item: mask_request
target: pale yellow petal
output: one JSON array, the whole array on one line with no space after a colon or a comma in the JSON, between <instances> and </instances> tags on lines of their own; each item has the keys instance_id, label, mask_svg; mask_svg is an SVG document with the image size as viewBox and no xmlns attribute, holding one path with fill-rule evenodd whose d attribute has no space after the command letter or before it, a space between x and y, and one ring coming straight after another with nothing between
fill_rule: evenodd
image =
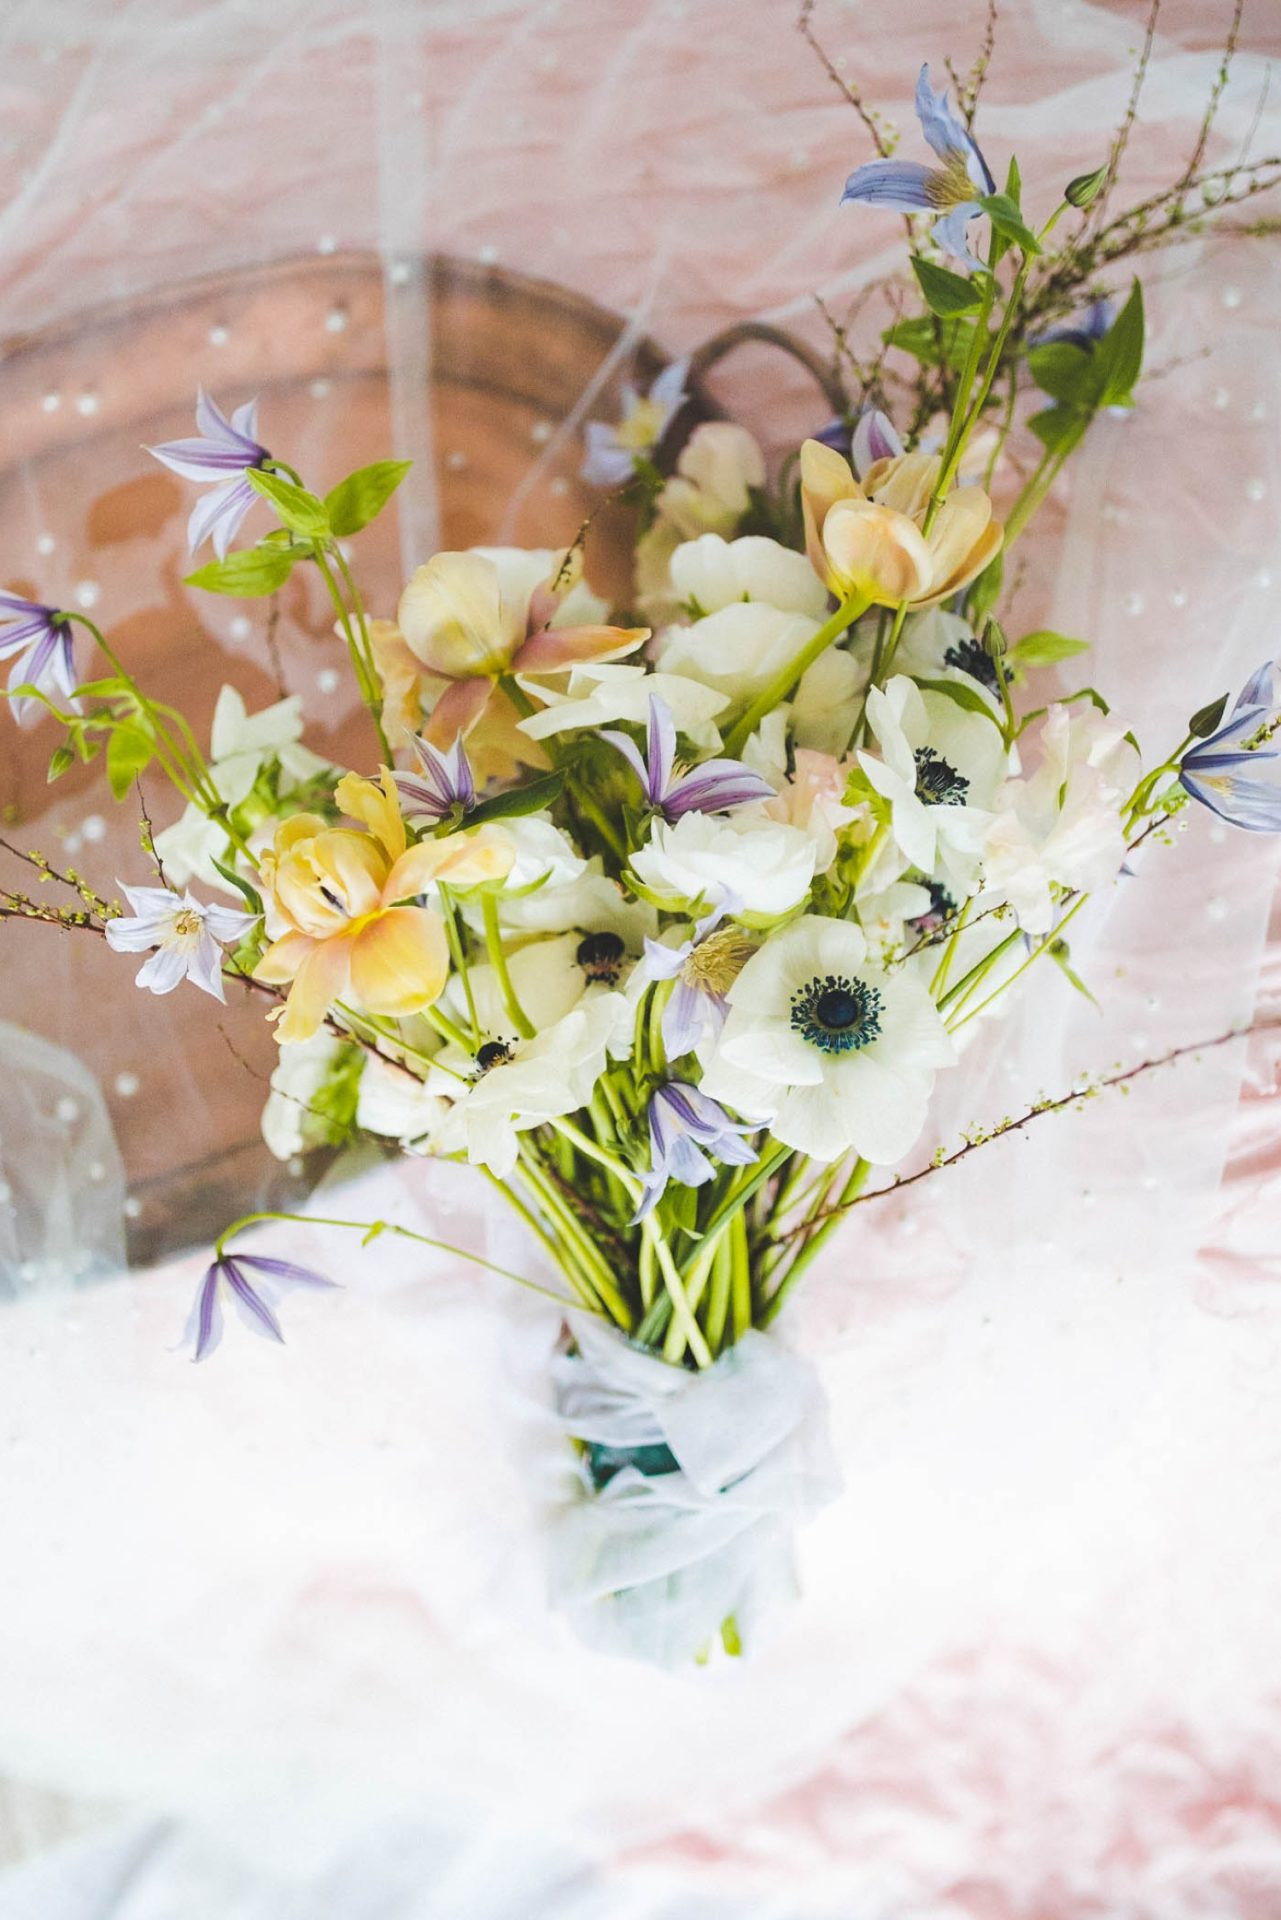
<instances>
[{"instance_id":1,"label":"pale yellow petal","mask_svg":"<svg viewBox=\"0 0 1281 1920\"><path fill-rule=\"evenodd\" d=\"M863 500L863 492L848 462L833 449L811 438L803 443L800 454L801 493L807 554L816 571L832 587L822 537L827 515L839 500Z\"/></svg>"},{"instance_id":2,"label":"pale yellow petal","mask_svg":"<svg viewBox=\"0 0 1281 1920\"><path fill-rule=\"evenodd\" d=\"M315 940L301 932L291 931L274 942L262 954L253 970L253 977L274 985L284 984L294 979L301 965L317 944Z\"/></svg>"},{"instance_id":3,"label":"pale yellow petal","mask_svg":"<svg viewBox=\"0 0 1281 1920\"><path fill-rule=\"evenodd\" d=\"M492 561L475 553L440 553L416 571L402 593L398 613L399 629L412 652L431 670L451 680L504 672L524 636L524 604L515 609L505 601L497 568Z\"/></svg>"},{"instance_id":4,"label":"pale yellow petal","mask_svg":"<svg viewBox=\"0 0 1281 1920\"><path fill-rule=\"evenodd\" d=\"M390 771L385 767L380 770L380 784L352 773L346 774L336 785L335 798L344 812L361 822L382 846L390 866L406 848L407 836L396 787Z\"/></svg>"},{"instance_id":5,"label":"pale yellow petal","mask_svg":"<svg viewBox=\"0 0 1281 1920\"><path fill-rule=\"evenodd\" d=\"M928 538L932 561L932 577L927 590L931 600L947 597L972 579L1000 548L1004 531L993 521L990 498L978 487L965 487L952 490L941 508Z\"/></svg>"},{"instance_id":6,"label":"pale yellow petal","mask_svg":"<svg viewBox=\"0 0 1281 1920\"><path fill-rule=\"evenodd\" d=\"M864 490L869 498L919 520L925 513L940 476L942 463L939 455L920 452L914 452L886 458L873 464L864 477Z\"/></svg>"},{"instance_id":7,"label":"pale yellow petal","mask_svg":"<svg viewBox=\"0 0 1281 1920\"><path fill-rule=\"evenodd\" d=\"M894 605L928 591L933 576L930 550L912 519L893 510L861 501L838 502L826 518L823 543L829 572L843 598L857 592L873 604Z\"/></svg>"},{"instance_id":8,"label":"pale yellow petal","mask_svg":"<svg viewBox=\"0 0 1281 1920\"><path fill-rule=\"evenodd\" d=\"M389 874L382 896L385 906L420 895L437 880L460 890L504 878L513 864L516 849L510 836L499 826L482 826L468 832L455 833L439 839L424 840L404 854Z\"/></svg>"},{"instance_id":9,"label":"pale yellow petal","mask_svg":"<svg viewBox=\"0 0 1281 1920\"><path fill-rule=\"evenodd\" d=\"M430 910L406 906L383 912L361 929L351 948L351 986L356 1005L371 1013L389 1017L408 1016L432 1004L440 995L449 971L449 950L444 926L439 916Z\"/></svg>"},{"instance_id":10,"label":"pale yellow petal","mask_svg":"<svg viewBox=\"0 0 1281 1920\"><path fill-rule=\"evenodd\" d=\"M277 1036L282 1044L291 1044L309 1039L319 1030L330 1007L346 996L351 975L353 940L348 934L316 943L300 965L277 1028Z\"/></svg>"}]
</instances>

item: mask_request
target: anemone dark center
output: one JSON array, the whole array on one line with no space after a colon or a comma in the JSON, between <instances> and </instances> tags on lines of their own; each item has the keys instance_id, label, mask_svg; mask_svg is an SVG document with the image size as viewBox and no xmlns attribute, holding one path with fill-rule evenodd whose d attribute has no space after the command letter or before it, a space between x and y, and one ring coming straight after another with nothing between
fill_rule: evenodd
<instances>
[{"instance_id":1,"label":"anemone dark center","mask_svg":"<svg viewBox=\"0 0 1281 1920\"><path fill-rule=\"evenodd\" d=\"M494 1068L510 1061L514 1052L514 1044L504 1039L494 1039L484 1043L478 1050L475 1057L477 1077L482 1076Z\"/></svg>"},{"instance_id":2,"label":"anemone dark center","mask_svg":"<svg viewBox=\"0 0 1281 1920\"><path fill-rule=\"evenodd\" d=\"M615 984L621 972L625 953L624 941L615 933L604 931L587 935L580 943L576 951L576 961L590 980Z\"/></svg>"},{"instance_id":3,"label":"anemone dark center","mask_svg":"<svg viewBox=\"0 0 1281 1920\"><path fill-rule=\"evenodd\" d=\"M828 975L815 977L793 994L790 1015L791 1025L805 1040L827 1053L841 1054L865 1047L880 1034L882 997L876 988L856 977Z\"/></svg>"},{"instance_id":4,"label":"anemone dark center","mask_svg":"<svg viewBox=\"0 0 1281 1920\"><path fill-rule=\"evenodd\" d=\"M963 671L995 692L998 685L996 660L976 639L970 637L948 646L943 656L944 664L956 670Z\"/></svg>"},{"instance_id":5,"label":"anemone dark center","mask_svg":"<svg viewBox=\"0 0 1281 1920\"><path fill-rule=\"evenodd\" d=\"M931 747L927 746L915 750L916 779L915 794L925 805L964 804L970 785L969 781Z\"/></svg>"},{"instance_id":6,"label":"anemone dark center","mask_svg":"<svg viewBox=\"0 0 1281 1920\"><path fill-rule=\"evenodd\" d=\"M957 903L940 882L931 880L925 882L930 898L930 904L924 912L908 921L907 925L918 934L931 933L946 922L957 910Z\"/></svg>"}]
</instances>

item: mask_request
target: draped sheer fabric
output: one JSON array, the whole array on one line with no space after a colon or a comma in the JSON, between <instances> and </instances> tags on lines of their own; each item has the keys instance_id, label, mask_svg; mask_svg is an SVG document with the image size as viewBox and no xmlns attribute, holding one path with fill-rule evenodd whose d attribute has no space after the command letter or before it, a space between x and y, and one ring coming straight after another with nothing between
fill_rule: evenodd
<instances>
[{"instance_id":1,"label":"draped sheer fabric","mask_svg":"<svg viewBox=\"0 0 1281 1920\"><path fill-rule=\"evenodd\" d=\"M822 1374L845 1490L801 1538L802 1602L755 1659L659 1676L584 1651L548 1606L537 1518L548 1453L553 1312L497 1293L458 1260L281 1227L263 1245L331 1271L344 1292L296 1304L285 1354L234 1338L197 1374L172 1353L202 1260L193 1255L68 1298L36 1294L0 1310L0 1538L0 1771L62 1796L101 1827L83 1872L118 1920L243 1898L351 1915L445 1915L450 1851L502 1832L464 1910L483 1916L522 1886L512 1811L553 1850L529 1880L550 1913L572 1913L559 1872L590 1848L599 1912L665 1913L674 1874L688 1900L760 1899L763 1913L1006 1914L1270 1915L1281 1897L1281 1828L1268 1768L1281 1736L1276 1380L1281 1236L1275 1037L1227 1046L1025 1131L852 1218L795 1302L791 1337ZM441 443L429 408L429 254L515 269L584 294L619 317L610 339L473 535L530 540L544 483L573 468L579 429L646 333L675 353L743 317L794 326L822 347L815 291L834 309L901 261L898 223L836 202L867 138L775 0L243 3L238 0L15 0L0 24L0 315L11 339L3 577L41 583L52 599L91 586L135 622L183 607L178 496L120 544L94 536L103 444L122 382L142 392L153 363L110 318L148 298L153 348L231 401L276 383L279 427L322 474L390 449L416 459L395 534L370 550L382 607L436 541L463 441ZM1147 262L1151 377L1132 416L1100 420L1032 536L1009 624L1089 636L1098 685L1154 754L1276 647L1281 557L1281 375L1274 342L1281 259L1270 245L1220 235ZM1096 987L1101 1013L1056 976L976 1041L940 1092L922 1154L1097 1071L1220 1035L1276 1001L1275 846L1198 819L1135 859L1136 874L1074 926L1072 966ZM1017 146L1034 206L1105 156L1143 28L1135 6L1028 0L1002 17L980 127L994 164ZM982 16L926 0L889 12L827 0L814 17L828 49L915 141L909 94L920 60L968 62ZM1188 3L1164 11L1124 182L1133 197L1171 177L1193 144L1227 18ZM201 307L201 328L165 336L163 303L196 277L299 264L300 282L371 254L376 277L239 328ZM469 1175L412 1162L363 1172L339 1208L482 1246L488 1199ZM752 347L716 372L715 398L777 453L823 416L813 384L786 359ZM1281 148L1277 103L1262 96L1278 24L1261 0L1247 21L1211 151ZM339 721L318 610L291 608L280 641L285 669L326 738ZM89 1052L82 979L50 933L23 929L43 971L49 1037ZM192 1041L162 1123L202 1133L203 1007L183 1006ZM227 608L200 629L230 678L262 697L265 670ZM114 1810L183 1823L129 1887ZM140 1067L157 1045L154 1004L141 994L112 1041L111 1076ZM0 1887L0 1913L63 1920L43 1863ZM55 328L68 376L55 393L21 387L22 349ZM29 833L76 830L91 800L54 796ZM412 1871L380 1835L413 1832ZM83 500L69 475L99 461Z\"/></svg>"}]
</instances>

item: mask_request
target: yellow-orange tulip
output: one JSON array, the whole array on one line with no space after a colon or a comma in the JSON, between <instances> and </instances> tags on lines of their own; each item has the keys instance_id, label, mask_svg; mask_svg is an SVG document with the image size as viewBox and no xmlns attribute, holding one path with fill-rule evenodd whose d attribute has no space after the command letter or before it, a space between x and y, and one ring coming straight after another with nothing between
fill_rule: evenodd
<instances>
[{"instance_id":1,"label":"yellow-orange tulip","mask_svg":"<svg viewBox=\"0 0 1281 1920\"><path fill-rule=\"evenodd\" d=\"M513 842L501 828L487 827L409 845L392 775L383 768L379 785L349 773L336 787L337 801L365 830L332 827L316 815L299 814L283 822L259 866L264 892L287 929L262 955L255 976L274 985L292 982L277 1034L284 1044L308 1039L317 1031L330 1007L341 1000L376 1016L396 1018L423 1011L439 997L449 972L449 953L443 922L433 910L409 904L435 880L465 888L504 877L514 858Z\"/></svg>"},{"instance_id":2,"label":"yellow-orange tulip","mask_svg":"<svg viewBox=\"0 0 1281 1920\"><path fill-rule=\"evenodd\" d=\"M951 596L977 576L1001 548L1004 529L993 519L990 499L980 487L951 488L926 533L923 527L942 466L939 456L916 451L875 462L860 485L844 458L820 442L806 441L801 452L802 499L808 556L830 589L845 599L858 593L873 604L927 607Z\"/></svg>"}]
</instances>

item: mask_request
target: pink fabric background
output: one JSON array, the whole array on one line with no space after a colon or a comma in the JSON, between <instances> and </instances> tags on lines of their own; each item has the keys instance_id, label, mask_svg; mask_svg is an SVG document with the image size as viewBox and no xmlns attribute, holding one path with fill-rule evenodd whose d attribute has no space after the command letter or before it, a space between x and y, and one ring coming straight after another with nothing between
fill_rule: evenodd
<instances>
[{"instance_id":1,"label":"pink fabric background","mask_svg":"<svg viewBox=\"0 0 1281 1920\"><path fill-rule=\"evenodd\" d=\"M644 1905L650 1873L679 1874L686 1898L920 1920L1269 1920L1281 1907L1281 1464L1278 1431L1281 1050L1273 1038L1244 1050L1234 1049L992 1154L992 1172L941 1181L849 1229L798 1313L797 1337L825 1358L850 1493L807 1545L807 1603L760 1667L703 1692L593 1670L539 1613L517 1418L476 1436L477 1411L506 1390L505 1327L463 1272L395 1265L300 1315L287 1357L231 1347L197 1384L163 1352L199 1262L88 1296L74 1317L24 1307L0 1333L0 1392L18 1444L0 1481L0 1526L22 1546L22 1582L0 1609L0 1765L94 1810L114 1801L208 1817L211 1790L251 1868L306 1883L328 1817L357 1858L370 1822L360 1781L383 1778L405 1817L453 1785L506 1818L552 1751L566 1767L554 1814L597 1849L604 1914ZM745 315L814 326L811 291L836 301L898 263L898 225L835 204L865 139L773 0L546 0L545 4L246 5L28 3L0 22L0 313L10 334L204 272L315 250L381 247L388 261L397 449L420 455L401 530L406 559L429 547L437 504L414 378L422 310L411 260L426 247L505 262L581 289L678 349ZM1266 250L1221 240L1150 269L1154 363L1163 371L1134 421L1102 423L1047 525L1018 614L1097 637L1100 676L1152 740L1278 645L1277 266ZM1198 824L1091 938L1112 1011L1105 1025L1067 1001L1014 1031L1016 1065L970 1066L941 1105L940 1137L1001 1110L1060 1066L1136 1059L1281 1003L1281 924L1255 979L1276 853ZM1026 180L1054 185L1097 162L1126 92L1139 8L1028 0L1004 14L981 127L991 154L1018 144ZM892 12L828 0L817 27L915 146L906 97L921 58L969 60L982 12L918 0ZM1169 6L1126 185L1136 196L1186 150L1214 65L1219 19L1193 4ZM776 448L809 417L805 383L771 360L745 355L720 390ZM1255 0L1220 138L1236 153L1281 40L1275 8ZM441 1219L440 1180L423 1192L401 1170L365 1201ZM246 1781L277 1783L249 1820L228 1778L240 1752ZM983 1251L999 1204L1006 1266ZM1272 105L1257 150L1281 148ZM592 1740L622 1749L595 1768Z\"/></svg>"}]
</instances>

